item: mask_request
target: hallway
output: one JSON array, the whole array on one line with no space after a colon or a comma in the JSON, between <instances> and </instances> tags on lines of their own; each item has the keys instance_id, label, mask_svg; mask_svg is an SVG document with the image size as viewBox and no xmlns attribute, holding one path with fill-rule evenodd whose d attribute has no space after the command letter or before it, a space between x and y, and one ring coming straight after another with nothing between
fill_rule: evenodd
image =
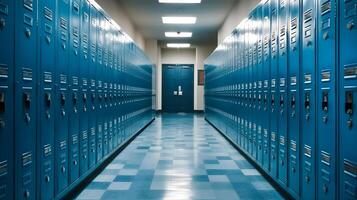
<instances>
[{"instance_id":1,"label":"hallway","mask_svg":"<svg viewBox=\"0 0 357 200\"><path fill-rule=\"evenodd\" d=\"M272 199L277 200L283 198L260 174L256 169L211 126L205 121L203 115L181 114L164 114L159 117L125 149L95 179L78 197L78 199L123 199L127 200L142 199L165 199L169 200L194 199L223 199L227 200L240 199Z\"/></svg>"}]
</instances>

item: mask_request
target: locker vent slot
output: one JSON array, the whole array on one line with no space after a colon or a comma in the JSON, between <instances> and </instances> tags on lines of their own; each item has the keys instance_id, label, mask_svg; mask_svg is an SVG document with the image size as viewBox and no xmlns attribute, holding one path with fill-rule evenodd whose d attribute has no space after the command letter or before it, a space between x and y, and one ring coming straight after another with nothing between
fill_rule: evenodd
<instances>
[{"instance_id":1,"label":"locker vent slot","mask_svg":"<svg viewBox=\"0 0 357 200\"><path fill-rule=\"evenodd\" d=\"M74 135L72 135L72 144L77 144L78 142L78 135L76 134Z\"/></svg>"},{"instance_id":2,"label":"locker vent slot","mask_svg":"<svg viewBox=\"0 0 357 200\"><path fill-rule=\"evenodd\" d=\"M79 10L79 4L75 1L73 1L73 8L78 14Z\"/></svg>"},{"instance_id":3,"label":"locker vent slot","mask_svg":"<svg viewBox=\"0 0 357 200\"><path fill-rule=\"evenodd\" d=\"M297 18L296 17L292 19L291 22L291 30L293 30L297 29Z\"/></svg>"},{"instance_id":4,"label":"locker vent slot","mask_svg":"<svg viewBox=\"0 0 357 200\"><path fill-rule=\"evenodd\" d=\"M357 13L357 4L353 2L345 1L345 14L344 12L345 18L349 18L355 16Z\"/></svg>"},{"instance_id":5,"label":"locker vent slot","mask_svg":"<svg viewBox=\"0 0 357 200\"><path fill-rule=\"evenodd\" d=\"M73 85L78 85L78 81L79 83L78 78L79 77L74 77L76 76L72 77L72 81Z\"/></svg>"},{"instance_id":6,"label":"locker vent slot","mask_svg":"<svg viewBox=\"0 0 357 200\"><path fill-rule=\"evenodd\" d=\"M28 68L23 68L22 72L22 76L23 80L27 81L31 81L32 79L32 69Z\"/></svg>"},{"instance_id":7,"label":"locker vent slot","mask_svg":"<svg viewBox=\"0 0 357 200\"><path fill-rule=\"evenodd\" d=\"M0 64L0 78L8 78L8 66L5 64Z\"/></svg>"},{"instance_id":8,"label":"locker vent slot","mask_svg":"<svg viewBox=\"0 0 357 200\"><path fill-rule=\"evenodd\" d=\"M30 152L25 152L27 153L23 153L22 156L22 166L24 167L28 166L32 164L32 153Z\"/></svg>"},{"instance_id":9,"label":"locker vent slot","mask_svg":"<svg viewBox=\"0 0 357 200\"><path fill-rule=\"evenodd\" d=\"M46 18L51 21L53 20L53 14L52 10L48 9L50 8L45 7L44 10L45 18Z\"/></svg>"},{"instance_id":10,"label":"locker vent slot","mask_svg":"<svg viewBox=\"0 0 357 200\"><path fill-rule=\"evenodd\" d=\"M52 81L52 73L50 72L44 72L43 77L44 75L43 79L44 77L44 82L49 83L53 82Z\"/></svg>"},{"instance_id":11,"label":"locker vent slot","mask_svg":"<svg viewBox=\"0 0 357 200\"><path fill-rule=\"evenodd\" d=\"M297 84L297 77L296 76L292 76L290 79L290 84L293 86Z\"/></svg>"},{"instance_id":12,"label":"locker vent slot","mask_svg":"<svg viewBox=\"0 0 357 200\"><path fill-rule=\"evenodd\" d=\"M65 140L63 141L61 141L60 144L60 148L61 150L65 150L67 147L67 141Z\"/></svg>"},{"instance_id":13,"label":"locker vent slot","mask_svg":"<svg viewBox=\"0 0 357 200\"><path fill-rule=\"evenodd\" d=\"M84 12L83 17L85 22L88 22L89 21L89 17L88 13Z\"/></svg>"},{"instance_id":14,"label":"locker vent slot","mask_svg":"<svg viewBox=\"0 0 357 200\"><path fill-rule=\"evenodd\" d=\"M0 2L0 13L5 14L3 15L8 15L8 5L4 4L5 3Z\"/></svg>"},{"instance_id":15,"label":"locker vent slot","mask_svg":"<svg viewBox=\"0 0 357 200\"><path fill-rule=\"evenodd\" d=\"M308 157L311 157L312 151L311 147L307 145L305 145L304 148L304 155Z\"/></svg>"},{"instance_id":16,"label":"locker vent slot","mask_svg":"<svg viewBox=\"0 0 357 200\"><path fill-rule=\"evenodd\" d=\"M330 13L331 7L331 2L329 1L326 2L321 5L321 15L324 15L328 13L329 11Z\"/></svg>"},{"instance_id":17,"label":"locker vent slot","mask_svg":"<svg viewBox=\"0 0 357 200\"><path fill-rule=\"evenodd\" d=\"M312 9L310 9L304 12L304 23L306 23L312 20L313 14Z\"/></svg>"},{"instance_id":18,"label":"locker vent slot","mask_svg":"<svg viewBox=\"0 0 357 200\"><path fill-rule=\"evenodd\" d=\"M357 77L357 64L353 64L349 65L345 65L344 68L344 78L347 79L356 79Z\"/></svg>"},{"instance_id":19,"label":"locker vent slot","mask_svg":"<svg viewBox=\"0 0 357 200\"><path fill-rule=\"evenodd\" d=\"M284 8L286 4L286 0L280 0L280 8Z\"/></svg>"},{"instance_id":20,"label":"locker vent slot","mask_svg":"<svg viewBox=\"0 0 357 200\"><path fill-rule=\"evenodd\" d=\"M66 30L67 30L68 26L68 21L62 17L60 17L60 27Z\"/></svg>"},{"instance_id":21,"label":"locker vent slot","mask_svg":"<svg viewBox=\"0 0 357 200\"><path fill-rule=\"evenodd\" d=\"M271 141L276 141L276 136L275 132L272 132L271 135Z\"/></svg>"},{"instance_id":22,"label":"locker vent slot","mask_svg":"<svg viewBox=\"0 0 357 200\"><path fill-rule=\"evenodd\" d=\"M6 160L1 162L0 163L0 177L2 177L6 175L7 175L8 171L8 164Z\"/></svg>"},{"instance_id":23,"label":"locker vent slot","mask_svg":"<svg viewBox=\"0 0 357 200\"><path fill-rule=\"evenodd\" d=\"M51 144L47 144L46 146L45 144L43 151L44 149L44 156L47 157L51 155L52 155L52 148Z\"/></svg>"},{"instance_id":24,"label":"locker vent slot","mask_svg":"<svg viewBox=\"0 0 357 200\"><path fill-rule=\"evenodd\" d=\"M24 7L29 10L32 11L33 11L33 0L24 0Z\"/></svg>"},{"instance_id":25,"label":"locker vent slot","mask_svg":"<svg viewBox=\"0 0 357 200\"><path fill-rule=\"evenodd\" d=\"M331 160L331 155L328 153L324 151L321 151L321 162L329 166L330 166Z\"/></svg>"},{"instance_id":26,"label":"locker vent slot","mask_svg":"<svg viewBox=\"0 0 357 200\"><path fill-rule=\"evenodd\" d=\"M354 178L357 178L357 168L356 164L346 159L344 159L344 173Z\"/></svg>"},{"instance_id":27,"label":"locker vent slot","mask_svg":"<svg viewBox=\"0 0 357 200\"><path fill-rule=\"evenodd\" d=\"M331 72L329 71L324 71L322 72L321 73L321 82L329 82L331 79Z\"/></svg>"},{"instance_id":28,"label":"locker vent slot","mask_svg":"<svg viewBox=\"0 0 357 200\"><path fill-rule=\"evenodd\" d=\"M67 82L67 76L62 74L60 76L60 83L62 84L66 84Z\"/></svg>"},{"instance_id":29,"label":"locker vent slot","mask_svg":"<svg viewBox=\"0 0 357 200\"><path fill-rule=\"evenodd\" d=\"M280 136L280 145L284 146L285 144L285 137L284 136Z\"/></svg>"},{"instance_id":30,"label":"locker vent slot","mask_svg":"<svg viewBox=\"0 0 357 200\"><path fill-rule=\"evenodd\" d=\"M284 87L286 82L285 79L286 78L280 78L280 87Z\"/></svg>"},{"instance_id":31,"label":"locker vent slot","mask_svg":"<svg viewBox=\"0 0 357 200\"><path fill-rule=\"evenodd\" d=\"M296 146L296 141L292 140L290 142L290 149L295 152L296 152L296 151L297 147L296 149L297 144Z\"/></svg>"},{"instance_id":32,"label":"locker vent slot","mask_svg":"<svg viewBox=\"0 0 357 200\"><path fill-rule=\"evenodd\" d=\"M276 81L277 80L273 79L271 81L271 87L273 87L273 89L276 85Z\"/></svg>"},{"instance_id":33,"label":"locker vent slot","mask_svg":"<svg viewBox=\"0 0 357 200\"><path fill-rule=\"evenodd\" d=\"M79 37L79 28L77 27L73 27L73 28L72 32L75 37Z\"/></svg>"}]
</instances>

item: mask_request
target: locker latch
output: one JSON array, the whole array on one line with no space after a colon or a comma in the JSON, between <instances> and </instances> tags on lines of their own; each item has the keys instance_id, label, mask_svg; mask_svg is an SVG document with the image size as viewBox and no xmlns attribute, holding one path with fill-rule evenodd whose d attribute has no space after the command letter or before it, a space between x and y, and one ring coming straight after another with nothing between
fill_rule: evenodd
<instances>
[{"instance_id":1,"label":"locker latch","mask_svg":"<svg viewBox=\"0 0 357 200\"><path fill-rule=\"evenodd\" d=\"M66 100L65 95L64 93L61 93L60 98L61 107L62 106L66 105L65 104L65 98Z\"/></svg>"},{"instance_id":2,"label":"locker latch","mask_svg":"<svg viewBox=\"0 0 357 200\"><path fill-rule=\"evenodd\" d=\"M6 23L5 19L1 18L0 21L0 29L3 29L5 27Z\"/></svg>"},{"instance_id":3,"label":"locker latch","mask_svg":"<svg viewBox=\"0 0 357 200\"><path fill-rule=\"evenodd\" d=\"M294 108L296 107L296 100L295 95L292 95L291 100L291 108L295 109Z\"/></svg>"},{"instance_id":4,"label":"locker latch","mask_svg":"<svg viewBox=\"0 0 357 200\"><path fill-rule=\"evenodd\" d=\"M45 93L45 98L46 106L49 107L50 107L51 103L51 94L49 93Z\"/></svg>"},{"instance_id":5,"label":"locker latch","mask_svg":"<svg viewBox=\"0 0 357 200\"><path fill-rule=\"evenodd\" d=\"M326 112L328 111L328 93L327 92L323 92L322 97L322 110Z\"/></svg>"},{"instance_id":6,"label":"locker latch","mask_svg":"<svg viewBox=\"0 0 357 200\"><path fill-rule=\"evenodd\" d=\"M24 105L26 109L30 109L31 103L31 98L29 93L24 93Z\"/></svg>"},{"instance_id":7,"label":"locker latch","mask_svg":"<svg viewBox=\"0 0 357 200\"><path fill-rule=\"evenodd\" d=\"M77 98L78 100L77 96L77 93L75 91L73 94L73 104L77 104Z\"/></svg>"},{"instance_id":8,"label":"locker latch","mask_svg":"<svg viewBox=\"0 0 357 200\"><path fill-rule=\"evenodd\" d=\"M0 113L4 113L5 111L5 93L4 92L0 92Z\"/></svg>"},{"instance_id":9,"label":"locker latch","mask_svg":"<svg viewBox=\"0 0 357 200\"><path fill-rule=\"evenodd\" d=\"M310 93L305 93L305 107L308 111L310 108Z\"/></svg>"},{"instance_id":10,"label":"locker latch","mask_svg":"<svg viewBox=\"0 0 357 200\"><path fill-rule=\"evenodd\" d=\"M347 91L349 92L346 92L345 97L345 111L348 116L349 114L349 119L347 121L347 126L350 128L352 128L352 124L353 125L351 117L353 113L353 93L351 91Z\"/></svg>"},{"instance_id":11,"label":"locker latch","mask_svg":"<svg viewBox=\"0 0 357 200\"><path fill-rule=\"evenodd\" d=\"M284 98L283 94L281 95L280 96L280 100L279 104L282 109L284 106Z\"/></svg>"},{"instance_id":12,"label":"locker latch","mask_svg":"<svg viewBox=\"0 0 357 200\"><path fill-rule=\"evenodd\" d=\"M83 102L86 102L87 101L87 97L86 93L83 93Z\"/></svg>"}]
</instances>

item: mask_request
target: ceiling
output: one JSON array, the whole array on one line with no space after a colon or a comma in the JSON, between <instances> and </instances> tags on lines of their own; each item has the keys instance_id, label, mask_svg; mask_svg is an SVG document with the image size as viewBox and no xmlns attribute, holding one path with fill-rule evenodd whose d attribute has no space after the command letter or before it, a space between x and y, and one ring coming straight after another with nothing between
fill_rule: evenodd
<instances>
[{"instance_id":1,"label":"ceiling","mask_svg":"<svg viewBox=\"0 0 357 200\"><path fill-rule=\"evenodd\" d=\"M119 0L133 22L139 32L142 33L145 38L156 39L161 43L174 42L188 42L194 45L205 44L217 44L217 33L229 12L237 0L204 0L199 4L164 4L158 3L158 0ZM163 24L161 18L163 16L197 16L197 23L193 25L177 25ZM168 31L173 32L193 32L192 38L165 38L164 33Z\"/></svg>"}]
</instances>

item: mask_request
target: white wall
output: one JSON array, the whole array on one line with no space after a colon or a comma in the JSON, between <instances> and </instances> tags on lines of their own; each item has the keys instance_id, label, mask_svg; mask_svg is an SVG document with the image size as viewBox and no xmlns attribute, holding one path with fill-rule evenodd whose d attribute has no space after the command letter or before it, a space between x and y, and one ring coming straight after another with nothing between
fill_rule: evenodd
<instances>
[{"instance_id":1,"label":"white wall","mask_svg":"<svg viewBox=\"0 0 357 200\"><path fill-rule=\"evenodd\" d=\"M227 16L223 24L220 28L218 32L218 44L222 42L223 41L225 37L229 36L230 34L234 29L243 19L247 18L251 10L259 4L260 0L238 0L238 1L233 7L229 14Z\"/></svg>"},{"instance_id":2,"label":"white wall","mask_svg":"<svg viewBox=\"0 0 357 200\"><path fill-rule=\"evenodd\" d=\"M133 24L126 11L122 6L119 1L109 0L96 0L97 3L105 10L107 14L109 14L116 23L121 27L123 31L129 35L141 49L145 49L145 39L142 34L138 31L137 30L134 24Z\"/></svg>"}]
</instances>

